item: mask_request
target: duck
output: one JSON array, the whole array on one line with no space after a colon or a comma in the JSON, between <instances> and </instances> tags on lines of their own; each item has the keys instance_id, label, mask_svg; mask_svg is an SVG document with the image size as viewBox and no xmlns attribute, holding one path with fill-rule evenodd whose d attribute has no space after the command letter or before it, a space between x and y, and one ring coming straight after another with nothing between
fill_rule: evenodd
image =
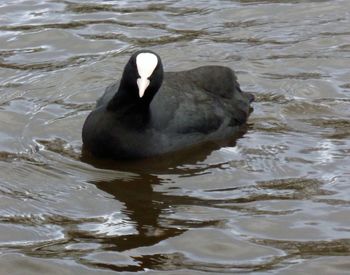
<instances>
[{"instance_id":1,"label":"duck","mask_svg":"<svg viewBox=\"0 0 350 275\"><path fill-rule=\"evenodd\" d=\"M229 137L235 134L242 125L246 124L254 97L251 93L243 92L232 69L226 66L214 65L203 66L183 71L169 72L164 72L161 57L152 50L140 50L133 53L124 68L120 81L110 84L106 89L104 94L97 101L96 106L87 117L83 125L82 133L83 151L87 152L98 158L125 159L140 159L170 153L196 145Z\"/></svg>"}]
</instances>

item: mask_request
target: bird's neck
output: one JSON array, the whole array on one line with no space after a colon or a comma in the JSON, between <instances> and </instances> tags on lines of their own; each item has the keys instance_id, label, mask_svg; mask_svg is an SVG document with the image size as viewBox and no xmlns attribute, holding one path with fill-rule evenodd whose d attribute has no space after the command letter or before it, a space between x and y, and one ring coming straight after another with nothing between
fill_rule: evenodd
<instances>
[{"instance_id":1,"label":"bird's neck","mask_svg":"<svg viewBox=\"0 0 350 275\"><path fill-rule=\"evenodd\" d=\"M120 83L119 89L110 101L107 107L108 110L111 111L121 112L123 110L127 110L131 109L136 112L141 114L149 112L150 104L153 98L155 93L151 91L147 91L141 99L139 96L138 91L138 87L136 82L128 80L123 77Z\"/></svg>"},{"instance_id":2,"label":"bird's neck","mask_svg":"<svg viewBox=\"0 0 350 275\"><path fill-rule=\"evenodd\" d=\"M144 127L148 124L150 117L150 105L146 99L138 97L137 86L136 91L132 89L133 87L129 87L122 85L122 81L119 89L110 101L107 106L107 110L115 113L121 123L125 123L129 127L136 128L140 129Z\"/></svg>"}]
</instances>

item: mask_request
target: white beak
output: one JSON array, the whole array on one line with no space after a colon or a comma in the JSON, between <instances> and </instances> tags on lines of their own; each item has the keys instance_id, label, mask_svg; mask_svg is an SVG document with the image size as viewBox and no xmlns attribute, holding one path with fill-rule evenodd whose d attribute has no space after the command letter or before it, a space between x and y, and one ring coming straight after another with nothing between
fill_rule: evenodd
<instances>
[{"instance_id":1,"label":"white beak","mask_svg":"<svg viewBox=\"0 0 350 275\"><path fill-rule=\"evenodd\" d=\"M145 91L149 85L150 83L150 81L146 78L145 78L142 77L137 79L137 83L139 90L139 94L140 98L142 98L145 92Z\"/></svg>"}]
</instances>

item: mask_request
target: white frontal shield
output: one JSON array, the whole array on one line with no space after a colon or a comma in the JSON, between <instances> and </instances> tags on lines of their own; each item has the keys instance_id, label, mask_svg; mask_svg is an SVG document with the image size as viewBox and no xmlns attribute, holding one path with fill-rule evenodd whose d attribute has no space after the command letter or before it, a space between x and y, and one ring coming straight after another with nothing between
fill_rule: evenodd
<instances>
[{"instance_id":1,"label":"white frontal shield","mask_svg":"<svg viewBox=\"0 0 350 275\"><path fill-rule=\"evenodd\" d=\"M141 99L150 83L149 77L151 76L155 69L158 63L158 59L156 55L152 53L141 53L137 55L136 60L137 69L140 76L141 77L137 79L137 83L139 90L139 95Z\"/></svg>"}]
</instances>

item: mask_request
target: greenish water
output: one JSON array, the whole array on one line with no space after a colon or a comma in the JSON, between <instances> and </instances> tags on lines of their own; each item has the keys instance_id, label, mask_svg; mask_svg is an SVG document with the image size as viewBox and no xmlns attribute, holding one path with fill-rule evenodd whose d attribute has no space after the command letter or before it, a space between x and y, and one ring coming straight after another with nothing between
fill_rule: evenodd
<instances>
[{"instance_id":1,"label":"greenish water","mask_svg":"<svg viewBox=\"0 0 350 275\"><path fill-rule=\"evenodd\" d=\"M187 1L52 1L46 0L16 1L4 0L0 5L0 274L126 274L133 272L152 274L226 274L250 272L256 274L348 274L350 269L350 119L350 2L345 0L319 1L222 1L217 0ZM208 64L221 64L235 69L243 90L251 92L256 96L253 112L245 129L230 141L211 147L201 147L164 157L134 162L95 161L81 158L81 128L85 118L107 85L119 78L122 68L132 52L140 48L152 49L161 55L166 70L180 70Z\"/></svg>"}]
</instances>

